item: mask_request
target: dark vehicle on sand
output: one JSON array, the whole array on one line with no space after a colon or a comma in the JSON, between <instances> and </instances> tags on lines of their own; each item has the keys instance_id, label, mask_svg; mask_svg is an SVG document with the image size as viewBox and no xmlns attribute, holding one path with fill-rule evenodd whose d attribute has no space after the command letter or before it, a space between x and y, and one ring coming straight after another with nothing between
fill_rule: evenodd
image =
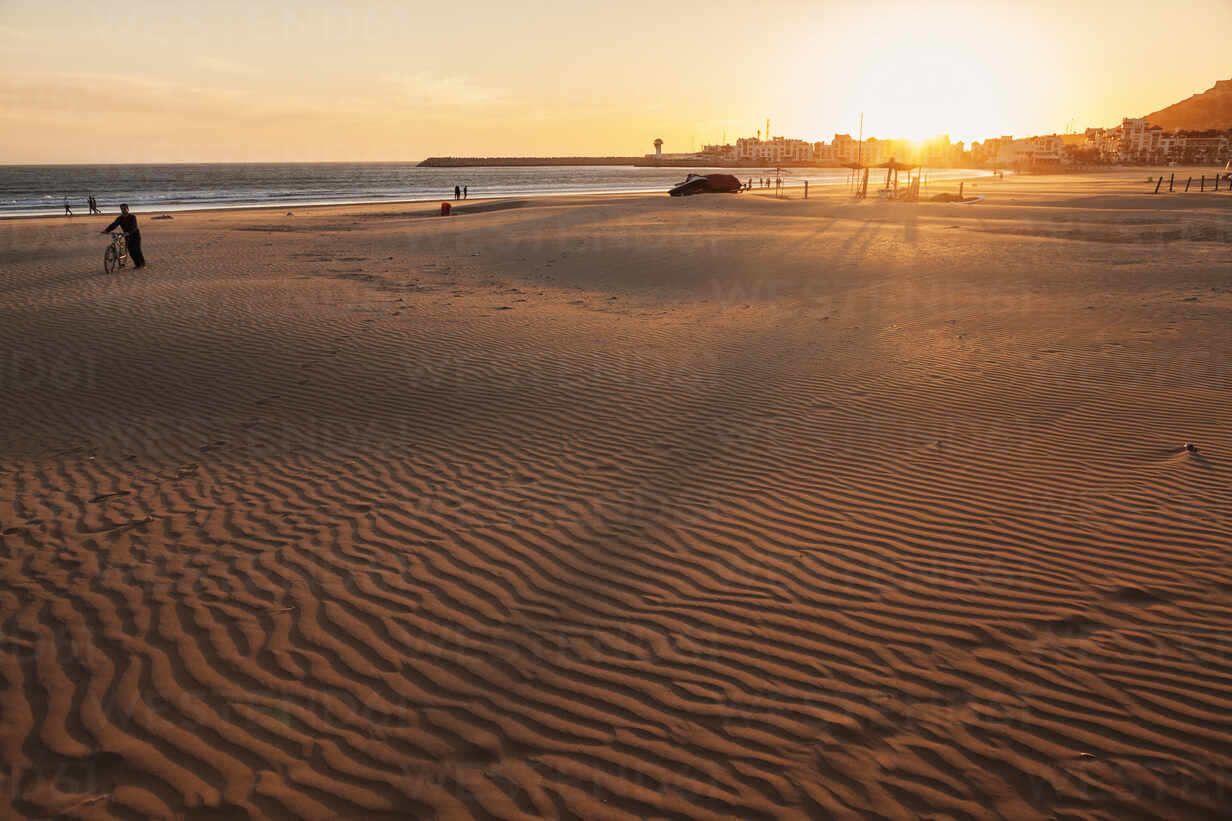
<instances>
[{"instance_id":1,"label":"dark vehicle on sand","mask_svg":"<svg viewBox=\"0 0 1232 821\"><path fill-rule=\"evenodd\" d=\"M689 174L684 181L671 188L669 192L670 196L686 196L703 193L736 193L742 190L743 185L735 176L728 174L713 174L703 175Z\"/></svg>"}]
</instances>

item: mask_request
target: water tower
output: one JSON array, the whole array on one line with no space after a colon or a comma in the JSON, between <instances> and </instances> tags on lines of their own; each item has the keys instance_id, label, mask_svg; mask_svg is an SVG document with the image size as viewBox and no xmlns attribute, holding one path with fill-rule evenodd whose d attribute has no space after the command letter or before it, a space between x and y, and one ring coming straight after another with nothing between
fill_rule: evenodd
<instances>
[{"instance_id":1,"label":"water tower","mask_svg":"<svg viewBox=\"0 0 1232 821\"><path fill-rule=\"evenodd\" d=\"M663 140L660 138L656 138L653 143L655 148L655 158L657 161L662 159L662 150Z\"/></svg>"}]
</instances>

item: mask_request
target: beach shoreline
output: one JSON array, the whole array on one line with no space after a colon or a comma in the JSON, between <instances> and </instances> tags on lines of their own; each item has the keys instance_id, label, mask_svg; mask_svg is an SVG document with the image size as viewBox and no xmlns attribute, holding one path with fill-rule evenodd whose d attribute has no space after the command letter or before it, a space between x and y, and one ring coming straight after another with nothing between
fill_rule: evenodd
<instances>
[{"instance_id":1,"label":"beach shoreline","mask_svg":"<svg viewBox=\"0 0 1232 821\"><path fill-rule=\"evenodd\" d=\"M327 202L236 204L204 207L176 206L162 209L146 206L134 208L134 213L147 219L160 214L183 215L206 213L249 212L353 208L361 209L421 205L447 202L461 214L471 202L488 203L515 200L525 200L537 202L568 201L598 197L616 198L666 196L667 188L650 190L525 193L493 195L477 193L462 200L454 200L450 191L434 197ZM1046 172L1004 171L1005 179L1053 178L1094 180L1112 178L1123 184L1141 175L1142 180L1173 174L1197 178L1204 174L1213 182L1214 176L1223 169L1206 166L1182 167L1151 166L1095 167L1076 172L1061 169ZM969 175L930 180L930 185L922 189L921 199L930 191L956 189L958 182L989 182L997 179L995 170L971 169ZM41 219L50 220L70 220L89 215L80 213L69 217L61 213L0 214L0 221ZM822 182L810 181L810 195L826 196L851 185L847 180ZM884 177L879 169L871 168L869 187L870 194L882 185ZM762 196L775 189L754 187L749 193ZM802 182L783 186L789 192L803 190ZM119 212L109 205L103 216ZM954 169L937 169L945 173L953 173ZM742 180L751 175L738 175Z\"/></svg>"},{"instance_id":2,"label":"beach shoreline","mask_svg":"<svg viewBox=\"0 0 1232 821\"><path fill-rule=\"evenodd\" d=\"M319 194L299 199L290 194L277 201L225 202L204 205L176 201L160 206L143 201L147 194L135 192L125 196L136 213L180 213L200 211L355 205L403 204L419 202L455 201L452 196L454 184L467 184L473 190L465 202L472 199L529 198L664 193L690 171L715 172L707 168L627 169L643 176L632 187L620 184L619 177L579 184L578 179L597 170L589 167L504 169L515 177L473 178L464 174L453 174L453 169L427 169L419 175L411 168L406 183L416 183L415 177L430 175L435 176L433 195L400 193L381 196L345 195L324 199ZM123 189L132 182L121 177L94 186L86 179L47 180L25 184L40 190L75 190L94 187ZM61 196L43 197L47 202L37 210L27 210L21 213L0 213L0 219L34 217L67 217L60 206ZM944 169L937 173L960 175L964 178L986 176L989 172L972 169ZM836 173L833 179L811 179L811 184L819 188L843 185ZM337 179L333 182L343 190L352 185L363 185L351 180ZM202 186L225 185L221 180L200 179L195 183ZM111 210L117 207L118 197L111 196L105 208ZM567 185L583 185L582 190L567 190ZM269 166L255 165L249 172L254 173ZM241 176L232 183L252 184ZM196 171L210 170L210 166L197 166ZM223 169L233 174L236 170L228 165ZM285 186L269 182L279 191ZM143 168L133 170L138 179ZM509 189L499 193L492 193L493 189ZM313 167L308 163L303 170L307 171ZM384 180L385 189L392 184ZM641 172L654 172L650 177ZM569 171L572 176L560 177Z\"/></svg>"}]
</instances>

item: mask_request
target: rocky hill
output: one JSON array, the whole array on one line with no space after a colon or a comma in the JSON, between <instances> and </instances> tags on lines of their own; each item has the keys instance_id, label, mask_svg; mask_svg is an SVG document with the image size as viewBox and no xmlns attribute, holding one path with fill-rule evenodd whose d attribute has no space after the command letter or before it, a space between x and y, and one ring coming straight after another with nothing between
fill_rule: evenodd
<instances>
[{"instance_id":1,"label":"rocky hill","mask_svg":"<svg viewBox=\"0 0 1232 821\"><path fill-rule=\"evenodd\" d=\"M1216 81L1213 87L1200 94L1195 94L1187 99L1147 115L1146 119L1153 125L1157 125L1168 131L1187 130L1232 129L1232 79Z\"/></svg>"}]
</instances>

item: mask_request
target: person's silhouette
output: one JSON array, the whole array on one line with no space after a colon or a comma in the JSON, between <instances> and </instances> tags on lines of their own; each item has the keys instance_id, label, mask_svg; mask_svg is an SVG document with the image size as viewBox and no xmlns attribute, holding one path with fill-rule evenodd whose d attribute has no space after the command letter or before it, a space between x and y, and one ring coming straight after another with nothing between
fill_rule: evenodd
<instances>
[{"instance_id":1,"label":"person's silhouette","mask_svg":"<svg viewBox=\"0 0 1232 821\"><path fill-rule=\"evenodd\" d=\"M101 232L108 233L118 226L125 233L128 252L132 259L136 268L142 268L146 265L141 246L141 236L136 217L129 212L129 207L126 203L120 206L121 214Z\"/></svg>"},{"instance_id":2,"label":"person's silhouette","mask_svg":"<svg viewBox=\"0 0 1232 821\"><path fill-rule=\"evenodd\" d=\"M454 200L461 200L461 188L455 184L454 193Z\"/></svg>"}]
</instances>

